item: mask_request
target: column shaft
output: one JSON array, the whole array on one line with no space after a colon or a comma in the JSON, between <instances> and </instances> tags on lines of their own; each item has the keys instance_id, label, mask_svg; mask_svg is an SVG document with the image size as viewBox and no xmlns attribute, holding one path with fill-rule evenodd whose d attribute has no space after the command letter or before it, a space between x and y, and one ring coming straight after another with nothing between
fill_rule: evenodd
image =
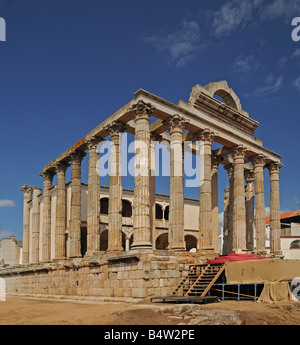
<instances>
[{"instance_id":1,"label":"column shaft","mask_svg":"<svg viewBox=\"0 0 300 345\"><path fill-rule=\"evenodd\" d=\"M65 174L68 164L63 162L59 162L56 167L57 178L56 197L56 209L55 232L55 255L54 259L56 260L65 259L66 257L65 239L66 221L66 193L65 178Z\"/></svg>"},{"instance_id":2,"label":"column shaft","mask_svg":"<svg viewBox=\"0 0 300 345\"><path fill-rule=\"evenodd\" d=\"M228 254L228 237L229 231L228 233L229 219L229 188L226 188L224 191L224 200L223 219L223 242L222 253L223 255Z\"/></svg>"},{"instance_id":3,"label":"column shaft","mask_svg":"<svg viewBox=\"0 0 300 345\"><path fill-rule=\"evenodd\" d=\"M40 208L38 195L41 194L41 189L36 188L33 190L32 211L32 238L31 259L31 263L38 263L39 261L39 243L40 223Z\"/></svg>"},{"instance_id":4,"label":"column shaft","mask_svg":"<svg viewBox=\"0 0 300 345\"><path fill-rule=\"evenodd\" d=\"M214 249L213 245L212 226L212 214L211 175L211 148L214 137L214 134L208 128L199 133L200 147L200 198L199 221L199 247L200 251L213 251Z\"/></svg>"},{"instance_id":5,"label":"column shaft","mask_svg":"<svg viewBox=\"0 0 300 345\"><path fill-rule=\"evenodd\" d=\"M82 256L81 249L81 162L86 153L80 151L76 151L71 154L72 168L72 177L71 190L71 207L70 222L69 245L69 253L68 257L73 258Z\"/></svg>"},{"instance_id":6,"label":"column shaft","mask_svg":"<svg viewBox=\"0 0 300 345\"><path fill-rule=\"evenodd\" d=\"M86 255L92 255L100 251L100 224L99 220L100 212L100 173L98 170L99 154L97 150L97 144L103 139L96 137L90 140L88 144L89 159L88 168L88 189L87 212L87 251Z\"/></svg>"},{"instance_id":7,"label":"column shaft","mask_svg":"<svg viewBox=\"0 0 300 345\"><path fill-rule=\"evenodd\" d=\"M233 215L233 252L237 253L247 252L246 245L246 218L245 201L244 164L244 160L245 148L240 145L232 152L232 156L234 160L234 192Z\"/></svg>"},{"instance_id":8,"label":"column shaft","mask_svg":"<svg viewBox=\"0 0 300 345\"><path fill-rule=\"evenodd\" d=\"M23 234L22 255L22 263L25 264L29 264L29 242L30 220L30 212L29 203L32 199L32 197L33 187L25 185L20 188L20 189L23 193L24 200L23 203Z\"/></svg>"},{"instance_id":9,"label":"column shaft","mask_svg":"<svg viewBox=\"0 0 300 345\"><path fill-rule=\"evenodd\" d=\"M263 170L265 162L265 157L262 155L258 155L252 159L252 163L254 168L255 192L255 218L256 240L256 252L263 255L266 254L266 250L265 221L265 214L264 191L264 181Z\"/></svg>"},{"instance_id":10,"label":"column shaft","mask_svg":"<svg viewBox=\"0 0 300 345\"><path fill-rule=\"evenodd\" d=\"M212 245L215 252L218 252L218 244L219 224L219 219L218 198L218 174L219 158L213 156L212 161L211 173L212 195Z\"/></svg>"},{"instance_id":11,"label":"column shaft","mask_svg":"<svg viewBox=\"0 0 300 345\"><path fill-rule=\"evenodd\" d=\"M247 171L245 174L245 179L247 184L246 187L245 191L246 213L246 242L247 250L251 252L254 250L254 176L253 171Z\"/></svg>"},{"instance_id":12,"label":"column shaft","mask_svg":"<svg viewBox=\"0 0 300 345\"><path fill-rule=\"evenodd\" d=\"M233 164L229 164L225 166L224 167L224 168L227 172L229 180L228 199L228 219L227 228L224 227L223 250L223 254L227 255L231 253L233 249L233 216L234 194L234 168Z\"/></svg>"},{"instance_id":13,"label":"column shaft","mask_svg":"<svg viewBox=\"0 0 300 345\"><path fill-rule=\"evenodd\" d=\"M280 222L280 205L279 182L279 171L282 166L282 164L278 162L271 162L268 166L270 177L270 250L271 254L276 255L281 255L280 233L281 229Z\"/></svg>"}]
</instances>

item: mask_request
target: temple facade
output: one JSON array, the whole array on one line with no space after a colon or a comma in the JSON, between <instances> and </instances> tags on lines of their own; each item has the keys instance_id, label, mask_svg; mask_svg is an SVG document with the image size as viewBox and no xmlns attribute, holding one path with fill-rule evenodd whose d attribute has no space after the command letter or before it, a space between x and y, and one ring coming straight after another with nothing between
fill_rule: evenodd
<instances>
[{"instance_id":1,"label":"temple facade","mask_svg":"<svg viewBox=\"0 0 300 345\"><path fill-rule=\"evenodd\" d=\"M203 86L197 85L193 87L188 102L180 100L176 105L141 89L136 92L133 99L113 114L84 137L44 167L40 175L43 180L43 189L25 185L21 188L24 196L23 231L23 273L31 265L43 270L56 265L70 269L76 260L77 265L108 265L105 278L100 284L101 295L141 297L162 293L154 288L166 288L165 294L175 285L186 269L182 265L219 255L218 240L218 206L220 197L218 193L218 173L221 168L226 170L228 188L224 191L223 245L222 254L237 253L253 253L266 256L264 184L270 183L270 255L274 257L280 256L280 220L279 171L282 166L280 155L263 146L262 141L255 137L255 131L259 124L243 110L239 98L224 80ZM169 147L170 196L156 194L155 160L153 154L156 144L162 142ZM200 159L199 184L199 200L184 199L184 182L185 146ZM134 136L134 190L123 190L121 135L126 132ZM115 264L121 272L125 266L135 265L136 257L140 262L139 270L145 270L135 279L144 279L145 290L136 290L132 295L128 290L131 283L124 281L122 287L108 283L110 291L104 290L107 279L113 281ZM106 140L111 144L109 187L101 187L101 158L99 148ZM168 270L171 281L154 282L153 271ZM87 155L88 161L88 184L83 184L81 180L82 159ZM156 263L161 254L168 263L164 268ZM71 182L66 182L66 170L71 169ZM269 181L264 181L264 168L269 170ZM25 285L20 284L19 291L26 290ZM151 272L149 279L145 279L145 272ZM54 175L57 184L53 185Z\"/></svg>"}]
</instances>

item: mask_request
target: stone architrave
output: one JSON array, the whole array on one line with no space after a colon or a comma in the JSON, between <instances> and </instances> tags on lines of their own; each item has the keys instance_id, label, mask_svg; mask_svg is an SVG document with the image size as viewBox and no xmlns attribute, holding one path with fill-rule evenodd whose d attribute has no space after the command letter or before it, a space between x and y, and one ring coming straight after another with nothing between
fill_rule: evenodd
<instances>
[{"instance_id":1,"label":"stone architrave","mask_svg":"<svg viewBox=\"0 0 300 345\"><path fill-rule=\"evenodd\" d=\"M23 206L23 233L22 254L22 263L25 264L29 264L29 242L30 220L30 212L29 203L32 199L32 195L34 187L26 185L23 185L20 189L23 193L23 199L24 197Z\"/></svg>"},{"instance_id":2,"label":"stone architrave","mask_svg":"<svg viewBox=\"0 0 300 345\"><path fill-rule=\"evenodd\" d=\"M56 166L57 181L56 194L56 208L55 231L55 253L54 260L61 260L66 258L65 240L66 220L66 195L65 174L67 169L69 165L65 162L59 162Z\"/></svg>"},{"instance_id":3,"label":"stone architrave","mask_svg":"<svg viewBox=\"0 0 300 345\"><path fill-rule=\"evenodd\" d=\"M34 188L33 190L32 207L32 234L31 241L32 245L31 250L31 258L30 263L38 263L39 261L39 248L40 226L40 212L39 195L41 194L42 190L38 188Z\"/></svg>"},{"instance_id":4,"label":"stone architrave","mask_svg":"<svg viewBox=\"0 0 300 345\"><path fill-rule=\"evenodd\" d=\"M212 231L213 233L212 216L212 199L211 168L212 163L211 160L211 149L212 143L214 139L214 133L208 129L204 129L203 131L199 132L198 136L198 140L200 140L200 197L199 220L199 250L204 252L207 251L214 251L213 242L213 238Z\"/></svg>"},{"instance_id":5,"label":"stone architrave","mask_svg":"<svg viewBox=\"0 0 300 345\"><path fill-rule=\"evenodd\" d=\"M44 185L43 200L43 219L42 242L42 262L49 262L51 259L51 195L50 188L52 187L52 183L55 172L51 170L47 170L39 175L42 176Z\"/></svg>"},{"instance_id":6,"label":"stone architrave","mask_svg":"<svg viewBox=\"0 0 300 345\"><path fill-rule=\"evenodd\" d=\"M211 176L211 181L212 187L211 185L212 193L212 242L213 248L215 252L218 252L218 245L219 223L219 219L218 198L218 169L220 161L220 157L212 157Z\"/></svg>"},{"instance_id":7,"label":"stone architrave","mask_svg":"<svg viewBox=\"0 0 300 345\"><path fill-rule=\"evenodd\" d=\"M168 125L170 134L170 191L169 214L169 233L168 240L169 244L168 248L175 251L185 251L184 224L184 199L183 176L183 130L187 123L187 120L183 117L176 114L164 121L164 124Z\"/></svg>"},{"instance_id":8,"label":"stone architrave","mask_svg":"<svg viewBox=\"0 0 300 345\"><path fill-rule=\"evenodd\" d=\"M228 199L228 220L227 227L224 227L223 252L226 255L231 253L233 249L233 215L234 193L234 168L233 164L229 164L224 166L224 168L226 171L228 175L229 180Z\"/></svg>"},{"instance_id":9,"label":"stone architrave","mask_svg":"<svg viewBox=\"0 0 300 345\"><path fill-rule=\"evenodd\" d=\"M279 182L279 171L283 164L278 162L273 162L268 164L268 168L270 177L270 250L271 254L276 256L281 255L280 234L280 228L281 230L280 221L280 205Z\"/></svg>"},{"instance_id":10,"label":"stone architrave","mask_svg":"<svg viewBox=\"0 0 300 345\"><path fill-rule=\"evenodd\" d=\"M254 174L255 192L255 219L256 241L256 250L257 254L266 255L266 246L265 223L265 213L264 190L264 180L263 171L266 159L265 155L257 155L251 159L253 167Z\"/></svg>"},{"instance_id":11,"label":"stone architrave","mask_svg":"<svg viewBox=\"0 0 300 345\"><path fill-rule=\"evenodd\" d=\"M245 180L247 185L246 186L245 190L246 220L246 242L247 250L251 253L254 249L254 174L252 170L247 170L249 171L245 171Z\"/></svg>"},{"instance_id":12,"label":"stone architrave","mask_svg":"<svg viewBox=\"0 0 300 345\"><path fill-rule=\"evenodd\" d=\"M103 139L99 137L93 137L88 141L87 145L89 158L88 167L88 185L87 208L87 250L86 255L88 256L93 255L100 251L100 221L99 217L100 213L100 174L97 167L98 167L99 157L100 159L99 153L97 149L98 145Z\"/></svg>"},{"instance_id":13,"label":"stone architrave","mask_svg":"<svg viewBox=\"0 0 300 345\"><path fill-rule=\"evenodd\" d=\"M114 121L104 129L110 133L111 144L110 161L109 195L108 227L108 246L107 253L120 252L124 250L122 246L122 197L123 193L122 182L121 155L121 134L127 129L128 125L120 121Z\"/></svg>"},{"instance_id":14,"label":"stone architrave","mask_svg":"<svg viewBox=\"0 0 300 345\"><path fill-rule=\"evenodd\" d=\"M152 249L152 242L150 230L150 202L149 179L149 161L148 156L150 141L150 134L149 127L150 117L155 108L150 103L146 103L140 100L128 111L135 113L135 183L133 205L133 241L131 249Z\"/></svg>"},{"instance_id":15,"label":"stone architrave","mask_svg":"<svg viewBox=\"0 0 300 345\"><path fill-rule=\"evenodd\" d=\"M233 150L232 155L234 162L234 190L233 213L233 252L240 253L247 252L246 243L246 220L245 197L244 167L245 155L246 148L240 145Z\"/></svg>"},{"instance_id":16,"label":"stone architrave","mask_svg":"<svg viewBox=\"0 0 300 345\"><path fill-rule=\"evenodd\" d=\"M73 258L82 257L81 248L81 162L86 154L85 152L79 150L75 150L70 156L72 165L71 164L72 171L71 176L72 180L71 185L71 206L70 221L69 244L69 250L68 257Z\"/></svg>"}]
</instances>

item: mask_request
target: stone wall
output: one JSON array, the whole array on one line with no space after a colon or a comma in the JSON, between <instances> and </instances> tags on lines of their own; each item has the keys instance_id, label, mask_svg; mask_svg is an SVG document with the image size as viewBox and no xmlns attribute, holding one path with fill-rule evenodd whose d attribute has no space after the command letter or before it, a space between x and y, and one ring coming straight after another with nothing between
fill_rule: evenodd
<instances>
[{"instance_id":1,"label":"stone wall","mask_svg":"<svg viewBox=\"0 0 300 345\"><path fill-rule=\"evenodd\" d=\"M92 257L61 261L41 264L35 264L0 270L0 277L5 278L8 294L34 296L57 297L76 297L80 298L97 297L142 298L170 295L181 280L183 276L187 275L190 265L205 263L204 259L199 258L195 253L176 253L169 251L150 251L146 252L131 251L115 254L102 254Z\"/></svg>"}]
</instances>

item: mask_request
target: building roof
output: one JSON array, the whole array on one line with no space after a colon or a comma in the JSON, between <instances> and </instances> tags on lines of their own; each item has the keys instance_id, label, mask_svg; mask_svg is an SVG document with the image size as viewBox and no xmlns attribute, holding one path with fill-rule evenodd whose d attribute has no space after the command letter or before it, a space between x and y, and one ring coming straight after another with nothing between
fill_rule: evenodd
<instances>
[{"instance_id":1,"label":"building roof","mask_svg":"<svg viewBox=\"0 0 300 345\"><path fill-rule=\"evenodd\" d=\"M280 214L280 220L284 220L289 223L290 222L300 222L300 210L297 210L293 211L287 212ZM265 217L265 223L268 224L270 223L270 215L269 217Z\"/></svg>"}]
</instances>

